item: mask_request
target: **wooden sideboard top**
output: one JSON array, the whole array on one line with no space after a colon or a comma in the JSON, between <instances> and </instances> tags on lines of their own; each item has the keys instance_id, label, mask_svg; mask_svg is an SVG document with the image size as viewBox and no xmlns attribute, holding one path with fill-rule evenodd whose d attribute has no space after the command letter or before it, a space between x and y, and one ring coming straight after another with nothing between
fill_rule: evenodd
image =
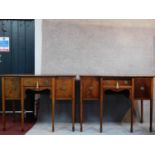
<instances>
[{"instance_id":1,"label":"wooden sideboard top","mask_svg":"<svg viewBox=\"0 0 155 155\"><path fill-rule=\"evenodd\" d=\"M135 78L133 77L138 78L154 78L155 76L155 75L81 75L78 77L99 77L103 78L101 77L105 78L103 77L108 78Z\"/></svg>"},{"instance_id":2,"label":"wooden sideboard top","mask_svg":"<svg viewBox=\"0 0 155 155\"><path fill-rule=\"evenodd\" d=\"M41 74L43 75L39 74L34 75L36 74L2 74L4 75L0 75L0 77L73 77L73 78L77 76L75 75L51 75Z\"/></svg>"},{"instance_id":3,"label":"wooden sideboard top","mask_svg":"<svg viewBox=\"0 0 155 155\"><path fill-rule=\"evenodd\" d=\"M155 78L155 75L94 75L96 74L92 75L92 74L90 75L79 75L80 78L85 77L99 77L103 78L101 77L105 78L103 77L108 78ZM0 77L70 77L74 78L78 76L75 75L56 75L40 74L1 74Z\"/></svg>"}]
</instances>

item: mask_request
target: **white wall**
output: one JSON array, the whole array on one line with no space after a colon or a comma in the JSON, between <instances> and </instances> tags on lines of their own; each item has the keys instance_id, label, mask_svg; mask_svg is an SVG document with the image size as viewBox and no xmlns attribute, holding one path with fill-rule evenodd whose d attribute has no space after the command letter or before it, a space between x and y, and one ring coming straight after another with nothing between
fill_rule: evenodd
<instances>
[{"instance_id":1,"label":"white wall","mask_svg":"<svg viewBox=\"0 0 155 155\"><path fill-rule=\"evenodd\" d=\"M43 20L42 27L42 58L41 73L46 74L73 74L77 75L82 74L113 75L151 75L155 73L155 20Z\"/></svg>"},{"instance_id":2,"label":"white wall","mask_svg":"<svg viewBox=\"0 0 155 155\"><path fill-rule=\"evenodd\" d=\"M42 21L41 19L37 19L36 21L35 19L35 74L41 74L41 66L42 58L41 60L42 56Z\"/></svg>"}]
</instances>

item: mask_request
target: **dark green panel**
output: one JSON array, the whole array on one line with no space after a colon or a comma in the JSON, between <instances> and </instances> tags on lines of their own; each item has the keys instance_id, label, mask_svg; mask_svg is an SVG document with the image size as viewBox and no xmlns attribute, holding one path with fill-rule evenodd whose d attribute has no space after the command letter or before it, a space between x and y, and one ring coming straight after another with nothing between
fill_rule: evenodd
<instances>
[{"instance_id":1,"label":"dark green panel","mask_svg":"<svg viewBox=\"0 0 155 155\"><path fill-rule=\"evenodd\" d=\"M18 64L20 64L18 67L19 74L20 73L25 73L26 63L25 58L26 60L25 54L26 56L25 50L26 52L25 39L25 22L23 21L19 21L18 24L18 34L19 32L18 39L18 49L19 47L18 52L18 58L19 56L18 60Z\"/></svg>"},{"instance_id":2,"label":"dark green panel","mask_svg":"<svg viewBox=\"0 0 155 155\"><path fill-rule=\"evenodd\" d=\"M33 53L34 49L34 41L35 43L34 39L35 35L34 37L34 21L27 21L26 24L25 28L26 34L26 71L24 72L29 73L33 73L34 71L34 58L35 60L34 55L34 51Z\"/></svg>"},{"instance_id":3,"label":"dark green panel","mask_svg":"<svg viewBox=\"0 0 155 155\"><path fill-rule=\"evenodd\" d=\"M13 63L12 68L12 73L16 74L19 73L18 70L18 65L19 67L18 60L18 51L19 53L18 48L18 21L14 21L16 20L12 21L12 65Z\"/></svg>"},{"instance_id":4,"label":"dark green panel","mask_svg":"<svg viewBox=\"0 0 155 155\"><path fill-rule=\"evenodd\" d=\"M11 71L11 42L10 44L10 51L8 52L0 52L2 62L0 64L0 74L4 74L2 73L9 74ZM0 36L5 37L10 37L10 41L11 39L11 21L9 20L3 20L5 21L1 21L0 26Z\"/></svg>"},{"instance_id":5,"label":"dark green panel","mask_svg":"<svg viewBox=\"0 0 155 155\"><path fill-rule=\"evenodd\" d=\"M0 74L14 74L19 73L17 74L29 73L33 74L34 72L34 27L34 20L0 20L0 36L6 36L10 37L10 52L6 53L7 52L0 52L2 63L0 63Z\"/></svg>"},{"instance_id":6,"label":"dark green panel","mask_svg":"<svg viewBox=\"0 0 155 155\"><path fill-rule=\"evenodd\" d=\"M10 52L6 53L7 52L0 52L0 55L2 55L2 63L0 63L0 74L25 74L29 73L30 74L34 74L34 49L35 51L34 42L34 20L1 20L0 18L0 36L6 36L10 37ZM0 100L1 98L1 79L0 81ZM31 109L29 110L33 109L33 105L30 105ZM1 106L0 105L0 108L1 110ZM1 104L1 100L0 103Z\"/></svg>"}]
</instances>

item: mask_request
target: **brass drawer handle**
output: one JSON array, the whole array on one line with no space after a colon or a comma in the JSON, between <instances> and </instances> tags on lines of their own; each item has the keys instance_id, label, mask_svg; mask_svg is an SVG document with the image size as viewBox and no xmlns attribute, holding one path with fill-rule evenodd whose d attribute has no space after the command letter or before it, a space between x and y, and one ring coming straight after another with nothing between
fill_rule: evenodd
<instances>
[{"instance_id":1,"label":"brass drawer handle","mask_svg":"<svg viewBox=\"0 0 155 155\"><path fill-rule=\"evenodd\" d=\"M39 82L37 80L36 85L37 90L39 87Z\"/></svg>"},{"instance_id":2,"label":"brass drawer handle","mask_svg":"<svg viewBox=\"0 0 155 155\"><path fill-rule=\"evenodd\" d=\"M125 84L129 84L129 81L125 80L124 83Z\"/></svg>"},{"instance_id":3,"label":"brass drawer handle","mask_svg":"<svg viewBox=\"0 0 155 155\"><path fill-rule=\"evenodd\" d=\"M105 81L106 84L110 84L112 82L108 81Z\"/></svg>"},{"instance_id":4,"label":"brass drawer handle","mask_svg":"<svg viewBox=\"0 0 155 155\"><path fill-rule=\"evenodd\" d=\"M49 85L49 81L47 80L45 80L44 83L45 85Z\"/></svg>"},{"instance_id":5,"label":"brass drawer handle","mask_svg":"<svg viewBox=\"0 0 155 155\"><path fill-rule=\"evenodd\" d=\"M119 83L117 80L116 85L116 89L119 89L120 88Z\"/></svg>"}]
</instances>

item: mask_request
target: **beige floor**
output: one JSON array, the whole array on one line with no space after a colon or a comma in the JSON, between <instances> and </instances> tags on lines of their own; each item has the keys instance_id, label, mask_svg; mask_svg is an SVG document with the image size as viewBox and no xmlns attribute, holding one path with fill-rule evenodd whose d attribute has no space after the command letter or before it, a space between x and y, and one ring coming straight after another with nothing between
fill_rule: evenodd
<instances>
[{"instance_id":1,"label":"beige floor","mask_svg":"<svg viewBox=\"0 0 155 155\"><path fill-rule=\"evenodd\" d=\"M52 132L51 129L51 123L45 122L47 123L39 122L35 124L35 126L28 132L26 133L29 135L154 135L155 133L155 129L151 134L149 131L149 124L147 123L142 124L138 123L135 123L134 126L134 132L132 133L130 133L130 124L126 123L121 124L117 123L104 123L103 132L104 133L100 133L99 130L99 123L84 123L83 128L83 132L80 132L80 127L78 122L75 126L75 130L73 133L71 127L71 123L55 123L55 132Z\"/></svg>"},{"instance_id":2,"label":"beige floor","mask_svg":"<svg viewBox=\"0 0 155 155\"><path fill-rule=\"evenodd\" d=\"M106 121L104 119L103 126L103 133L99 133L99 118L95 108L89 111L87 111L87 115L85 121L83 125L83 132L80 132L80 127L79 123L75 123L75 132L72 132L71 115L71 111L67 110L71 108L69 104L66 106L61 104L61 109L58 105L58 109L55 115L55 132L51 132L51 104L49 100L47 100L47 97L43 95L41 99L41 101L38 116L38 120L31 130L30 130L26 133L29 135L107 135L151 135L149 134L154 135L155 133L155 127L153 126L154 131L151 134L149 131L149 107L146 103L145 105L144 118L144 123L142 124L138 122L134 122L134 132L130 134L130 123L122 122L121 124L120 122ZM85 107L87 108L91 107L89 106L90 107Z\"/></svg>"}]
</instances>

